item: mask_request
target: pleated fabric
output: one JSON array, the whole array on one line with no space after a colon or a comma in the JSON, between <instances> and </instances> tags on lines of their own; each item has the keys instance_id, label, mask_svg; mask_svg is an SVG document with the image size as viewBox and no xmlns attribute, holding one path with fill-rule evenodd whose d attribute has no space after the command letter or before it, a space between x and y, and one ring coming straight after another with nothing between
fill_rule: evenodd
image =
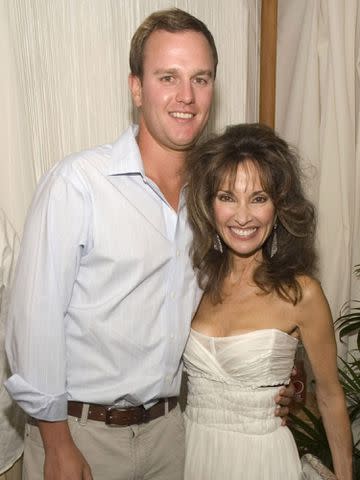
<instances>
[{"instance_id":1,"label":"pleated fabric","mask_svg":"<svg viewBox=\"0 0 360 480\"><path fill-rule=\"evenodd\" d=\"M185 412L186 438L186 453L185 480L245 479L254 480L296 480L301 478L301 466L295 442L289 428L281 426L281 419L274 416L275 405L274 399L280 384L288 383L298 340L277 329L266 329L246 333L232 337L208 337L192 330L185 352L184 361L188 376L188 402Z\"/></svg>"}]
</instances>

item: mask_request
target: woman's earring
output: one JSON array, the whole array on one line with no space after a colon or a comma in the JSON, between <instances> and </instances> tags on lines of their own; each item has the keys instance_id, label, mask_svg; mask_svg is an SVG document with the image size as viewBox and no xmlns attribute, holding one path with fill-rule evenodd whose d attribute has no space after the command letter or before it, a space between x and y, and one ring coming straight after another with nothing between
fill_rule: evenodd
<instances>
[{"instance_id":1,"label":"woman's earring","mask_svg":"<svg viewBox=\"0 0 360 480\"><path fill-rule=\"evenodd\" d=\"M277 234L277 226L278 228L277 222L275 222L273 228L272 242L271 244L270 255L271 259L276 254L278 249Z\"/></svg>"},{"instance_id":2,"label":"woman's earring","mask_svg":"<svg viewBox=\"0 0 360 480\"><path fill-rule=\"evenodd\" d=\"M220 252L222 255L223 251L223 248L221 240L218 234L216 233L214 238L214 242L213 246L215 250Z\"/></svg>"}]
</instances>

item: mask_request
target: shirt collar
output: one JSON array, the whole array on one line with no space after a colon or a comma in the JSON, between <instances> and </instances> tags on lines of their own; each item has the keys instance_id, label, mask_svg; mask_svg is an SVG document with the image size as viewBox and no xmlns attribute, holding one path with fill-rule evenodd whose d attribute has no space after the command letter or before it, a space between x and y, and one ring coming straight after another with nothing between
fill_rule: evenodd
<instances>
[{"instance_id":1,"label":"shirt collar","mask_svg":"<svg viewBox=\"0 0 360 480\"><path fill-rule=\"evenodd\" d=\"M139 129L139 125L131 124L113 145L110 161L106 170L106 174L111 176L120 175L140 174L145 179L145 175L143 163L138 145L136 139ZM185 195L187 184L185 184L182 189L180 194L179 211L185 207Z\"/></svg>"},{"instance_id":2,"label":"shirt collar","mask_svg":"<svg viewBox=\"0 0 360 480\"><path fill-rule=\"evenodd\" d=\"M108 175L138 174L145 176L143 163L141 157L140 151L136 139L139 129L138 125L131 124L113 145L110 161L108 165L107 172Z\"/></svg>"}]
</instances>

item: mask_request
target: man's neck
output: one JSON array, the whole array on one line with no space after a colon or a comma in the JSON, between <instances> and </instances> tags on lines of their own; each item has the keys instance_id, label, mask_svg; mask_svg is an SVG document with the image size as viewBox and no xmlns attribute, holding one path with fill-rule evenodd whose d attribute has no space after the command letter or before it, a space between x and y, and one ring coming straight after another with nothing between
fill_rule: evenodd
<instances>
[{"instance_id":1,"label":"man's neck","mask_svg":"<svg viewBox=\"0 0 360 480\"><path fill-rule=\"evenodd\" d=\"M156 183L168 202L174 210L178 209L179 198L181 189L184 183L183 172L185 162L186 152L180 151L174 151L163 148L154 141L149 141L140 131L137 139L143 163L146 176Z\"/></svg>"}]
</instances>

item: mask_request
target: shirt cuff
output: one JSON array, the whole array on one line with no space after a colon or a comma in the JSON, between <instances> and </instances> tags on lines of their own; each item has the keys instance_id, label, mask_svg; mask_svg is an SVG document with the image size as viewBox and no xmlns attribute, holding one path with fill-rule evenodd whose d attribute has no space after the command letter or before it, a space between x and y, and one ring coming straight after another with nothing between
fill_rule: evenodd
<instances>
[{"instance_id":1,"label":"shirt cuff","mask_svg":"<svg viewBox=\"0 0 360 480\"><path fill-rule=\"evenodd\" d=\"M52 421L62 421L67 419L67 397L66 393L58 394L49 394L41 392L29 384L18 374L14 374L4 383L5 387L14 400L27 414L39 420Z\"/></svg>"}]
</instances>

